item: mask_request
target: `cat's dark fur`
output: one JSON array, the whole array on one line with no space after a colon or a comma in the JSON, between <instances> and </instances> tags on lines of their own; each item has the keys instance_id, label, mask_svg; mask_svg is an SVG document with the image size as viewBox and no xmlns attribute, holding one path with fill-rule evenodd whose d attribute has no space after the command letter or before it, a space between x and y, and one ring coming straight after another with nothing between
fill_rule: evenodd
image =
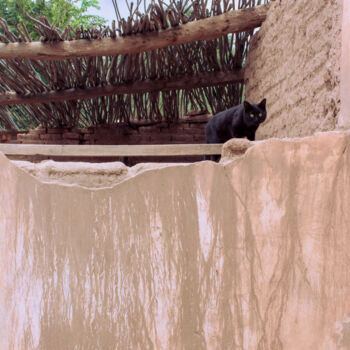
<instances>
[{"instance_id":1,"label":"cat's dark fur","mask_svg":"<svg viewBox=\"0 0 350 350\"><path fill-rule=\"evenodd\" d=\"M260 124L265 121L267 115L266 110L266 99L264 99L258 104L250 103L246 101L242 104L221 112L212 117L207 124L205 129L206 139L206 143L212 144L213 143L224 143L232 138L242 138L247 137L249 140L254 141L256 131ZM211 160L218 160L219 156L214 156ZM210 157L206 155L205 159L210 159Z\"/></svg>"}]
</instances>

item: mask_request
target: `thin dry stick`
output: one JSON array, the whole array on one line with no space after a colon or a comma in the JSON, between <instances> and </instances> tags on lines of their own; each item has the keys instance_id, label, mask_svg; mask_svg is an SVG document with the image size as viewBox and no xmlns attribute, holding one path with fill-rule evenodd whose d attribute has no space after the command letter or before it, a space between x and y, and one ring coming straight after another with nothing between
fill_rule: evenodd
<instances>
[{"instance_id":1,"label":"thin dry stick","mask_svg":"<svg viewBox=\"0 0 350 350\"><path fill-rule=\"evenodd\" d=\"M251 33L239 33L206 42L196 42L134 55L122 55L100 58L85 58L52 62L24 60L17 60L0 63L0 91L15 91L19 93L37 93L45 91L67 89L75 87L95 87L101 85L123 83L127 81L139 81L187 76L199 72L229 71L243 66ZM11 107L8 113L17 124L22 126L29 122L35 126L39 123L45 126L81 126L102 123L117 123L128 122L134 119L156 121L163 120L174 121L190 109L209 109L214 113L241 102L244 84L238 83L207 88L167 92L138 94L124 96L120 95L86 100ZM251 7L268 1L226 0L171 0L167 2L152 0L150 4L137 0L133 6L128 1L129 13L128 18L122 18L116 0L112 0L116 13L116 22L112 23L112 28L77 28L73 31L69 26L61 33L43 17L34 20L35 26L43 41L62 40L79 40L83 39L98 40L102 37L115 37L165 29L210 16L214 16L232 9ZM7 42L32 41L24 24L20 21L21 29L17 26L18 36L10 30L6 22L0 19L0 41ZM4 127L5 120L4 113L0 113L0 126Z\"/></svg>"}]
</instances>

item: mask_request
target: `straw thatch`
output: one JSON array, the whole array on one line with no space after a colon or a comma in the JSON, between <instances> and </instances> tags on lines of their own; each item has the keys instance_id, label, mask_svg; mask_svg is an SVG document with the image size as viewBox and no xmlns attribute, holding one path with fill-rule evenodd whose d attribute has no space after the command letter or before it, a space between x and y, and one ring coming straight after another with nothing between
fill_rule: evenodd
<instances>
[{"instance_id":1,"label":"straw thatch","mask_svg":"<svg viewBox=\"0 0 350 350\"><path fill-rule=\"evenodd\" d=\"M12 92L23 95L32 95L78 88L82 89L148 81L166 81L194 76L197 74L240 70L244 65L249 38L252 32L230 34L215 40L194 42L141 53L99 57L89 57L51 61L20 59L0 60L0 94ZM137 93L119 94L94 98L57 102L17 105L0 107L0 127L8 129L34 127L39 124L47 127L80 126L119 123L127 124L134 120L154 122L165 120L169 122L175 121L190 110L207 110L214 113L240 103L244 90L244 85L241 80L231 84L174 90ZM117 21L111 27L83 29L67 27L63 32L53 27L43 16L38 19L31 18L43 42L52 41L89 39L94 40L109 37L126 36L162 30L205 18L222 14L236 8L247 8L269 2L266 0L212 0L212 4L208 7L208 0L180 0L165 6L163 1L154 2L141 13L141 0L135 7L131 7L128 19L121 18L116 5ZM30 38L24 24L20 23L14 31L9 28L4 20L0 20L0 41L5 42L31 42Z\"/></svg>"}]
</instances>

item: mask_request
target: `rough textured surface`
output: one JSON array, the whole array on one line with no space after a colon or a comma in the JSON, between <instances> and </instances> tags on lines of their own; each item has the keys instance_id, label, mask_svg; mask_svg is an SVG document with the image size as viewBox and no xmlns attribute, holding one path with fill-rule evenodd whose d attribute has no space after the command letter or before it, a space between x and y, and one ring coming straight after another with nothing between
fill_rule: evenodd
<instances>
[{"instance_id":1,"label":"rough textured surface","mask_svg":"<svg viewBox=\"0 0 350 350\"><path fill-rule=\"evenodd\" d=\"M99 163L93 164L85 162L56 162L51 160L47 160L37 163L26 161L20 161L14 160L13 163L20 168L43 181L49 183L68 184L66 185L76 184L84 187L95 188L111 187L145 171L164 168L176 164L166 163L140 163L132 167L128 167L121 162L117 162ZM243 155L254 143L246 139L232 139L224 144L222 151L222 156L220 162L223 164Z\"/></svg>"},{"instance_id":2,"label":"rough textured surface","mask_svg":"<svg viewBox=\"0 0 350 350\"><path fill-rule=\"evenodd\" d=\"M224 164L225 163L241 156L246 152L248 148L255 144L254 143L254 142L247 140L249 139L241 138L233 138L225 143L223 146L221 156L220 163Z\"/></svg>"},{"instance_id":3,"label":"rough textured surface","mask_svg":"<svg viewBox=\"0 0 350 350\"><path fill-rule=\"evenodd\" d=\"M342 0L284 0L271 3L267 18L260 30L254 37L251 42L246 65L246 97L248 101L260 101L263 97L267 97L268 120L258 129L257 136L258 140L270 137L296 137L310 135L317 131L335 130L340 106L340 67L341 45Z\"/></svg>"},{"instance_id":4,"label":"rough textured surface","mask_svg":"<svg viewBox=\"0 0 350 350\"><path fill-rule=\"evenodd\" d=\"M105 163L90 165L92 164L81 162L55 162L50 160L39 163L34 163L26 161L12 161L16 165L32 175L39 178L43 181L48 182L53 182L65 184L76 184L85 187L99 188L102 187L110 187L124 180L128 175L128 168L124 164L120 162Z\"/></svg>"},{"instance_id":5,"label":"rough textured surface","mask_svg":"<svg viewBox=\"0 0 350 350\"><path fill-rule=\"evenodd\" d=\"M90 189L42 182L20 169L0 154L0 349L85 349L171 349L348 350L350 346L350 254L350 134L334 132L297 140L270 140L260 142L249 148L245 155L223 166L212 162L167 167L143 172L108 189Z\"/></svg>"},{"instance_id":6,"label":"rough textured surface","mask_svg":"<svg viewBox=\"0 0 350 350\"><path fill-rule=\"evenodd\" d=\"M70 185L75 184L83 187L92 188L101 188L112 187L117 184L124 181L145 171L164 168L172 165L168 163L141 163L131 167L126 167L123 163L119 162L100 163L94 164L83 162L57 162L50 160L38 163L34 163L27 161L12 161L15 165L42 181L49 183L55 183L65 185Z\"/></svg>"},{"instance_id":7,"label":"rough textured surface","mask_svg":"<svg viewBox=\"0 0 350 350\"><path fill-rule=\"evenodd\" d=\"M58 128L54 129L39 127L33 130L29 130L21 133L13 131L0 131L0 142L9 143L38 144L110 144L114 145L123 144L160 144L205 143L205 126L211 115L202 113L191 116L186 116L173 123L164 122L150 126L142 126L135 129L126 126L122 127L117 125L93 126L81 129L75 128Z\"/></svg>"},{"instance_id":8,"label":"rough textured surface","mask_svg":"<svg viewBox=\"0 0 350 350\"><path fill-rule=\"evenodd\" d=\"M342 44L341 67L341 77L340 88L341 106L341 110L340 115L338 119L338 127L350 129L350 98L349 100L350 92L350 39L349 41L350 33L350 2L347 0L343 0L343 10L342 33Z\"/></svg>"},{"instance_id":9,"label":"rough textured surface","mask_svg":"<svg viewBox=\"0 0 350 350\"><path fill-rule=\"evenodd\" d=\"M58 128L54 129L39 127L33 130L29 130L21 133L12 131L0 131L0 143L47 144L104 144L108 145L159 144L194 144L205 143L205 125L211 116L200 111L191 111L192 115L186 116L171 124L164 122L151 126L144 126L140 127L136 130L131 128L114 125L94 127L94 126L82 129L72 128ZM64 157L54 157L35 155L30 156L12 156L11 159L20 160L28 160L32 162L38 162L49 159L57 161L70 161L75 162L79 161L92 162L111 162L120 161L130 166L142 162L174 162L178 163L187 162L193 162L203 160L202 156L155 157Z\"/></svg>"}]
</instances>

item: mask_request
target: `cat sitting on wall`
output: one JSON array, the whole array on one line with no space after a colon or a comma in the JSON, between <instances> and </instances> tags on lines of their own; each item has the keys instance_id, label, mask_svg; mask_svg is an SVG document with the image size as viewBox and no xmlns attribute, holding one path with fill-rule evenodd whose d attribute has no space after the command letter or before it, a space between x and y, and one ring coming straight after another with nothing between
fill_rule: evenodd
<instances>
[{"instance_id":1,"label":"cat sitting on wall","mask_svg":"<svg viewBox=\"0 0 350 350\"><path fill-rule=\"evenodd\" d=\"M258 104L250 103L246 101L242 104L221 112L213 116L208 122L205 129L206 139L206 143L210 144L215 143L224 143L232 138L243 138L247 136L248 140L254 141L256 131L260 124L265 121L267 115L266 110L266 99L264 99ZM205 159L219 160L220 156L213 156L215 157L206 156Z\"/></svg>"}]
</instances>

